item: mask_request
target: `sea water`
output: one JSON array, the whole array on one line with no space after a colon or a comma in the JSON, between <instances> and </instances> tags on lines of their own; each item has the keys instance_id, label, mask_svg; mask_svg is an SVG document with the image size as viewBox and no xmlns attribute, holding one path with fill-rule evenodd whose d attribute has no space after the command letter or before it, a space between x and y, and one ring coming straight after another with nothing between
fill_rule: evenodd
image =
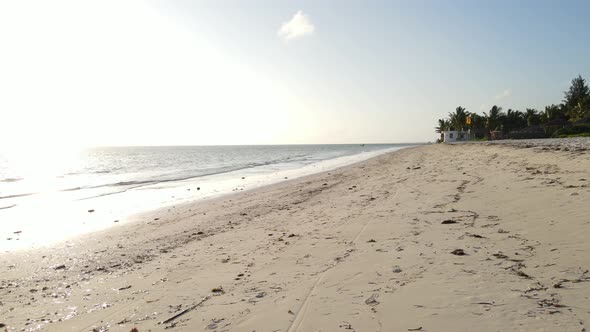
<instances>
[{"instance_id":1,"label":"sea water","mask_svg":"<svg viewBox=\"0 0 590 332\"><path fill-rule=\"evenodd\" d=\"M120 147L94 148L76 152L38 151L12 154L0 153L0 250L11 250L51 244L82 234L106 228L124 222L128 216L140 212L250 189L336 168L408 146L408 144L368 144L364 145L290 145L256 146L188 146L166 147Z\"/></svg>"}]
</instances>

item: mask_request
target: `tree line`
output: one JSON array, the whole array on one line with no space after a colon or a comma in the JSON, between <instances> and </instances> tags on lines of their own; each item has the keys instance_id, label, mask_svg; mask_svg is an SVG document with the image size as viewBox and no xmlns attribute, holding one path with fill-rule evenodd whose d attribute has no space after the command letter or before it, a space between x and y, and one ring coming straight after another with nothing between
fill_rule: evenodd
<instances>
[{"instance_id":1,"label":"tree line","mask_svg":"<svg viewBox=\"0 0 590 332\"><path fill-rule=\"evenodd\" d=\"M590 90L584 78L580 75L571 81L571 85L565 93L562 103L549 105L542 110L528 108L524 111L509 109L504 111L502 107L495 105L487 112L483 112L483 115L467 111L464 107L458 106L454 112L450 112L447 118L439 119L435 131L441 135L440 142L443 138L443 131L454 130L464 132L469 130L471 139L534 138L583 136L590 136Z\"/></svg>"}]
</instances>

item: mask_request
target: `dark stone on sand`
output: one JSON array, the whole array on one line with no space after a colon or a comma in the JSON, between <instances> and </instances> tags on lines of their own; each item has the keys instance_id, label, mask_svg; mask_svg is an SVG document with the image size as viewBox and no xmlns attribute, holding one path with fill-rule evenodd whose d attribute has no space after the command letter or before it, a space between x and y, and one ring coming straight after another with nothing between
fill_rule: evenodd
<instances>
[{"instance_id":1,"label":"dark stone on sand","mask_svg":"<svg viewBox=\"0 0 590 332\"><path fill-rule=\"evenodd\" d=\"M466 254L463 249L456 249L451 252L451 254L452 254L460 256L466 255Z\"/></svg>"},{"instance_id":2,"label":"dark stone on sand","mask_svg":"<svg viewBox=\"0 0 590 332\"><path fill-rule=\"evenodd\" d=\"M288 235L289 238L293 237L297 236L296 235L292 233L293 234Z\"/></svg>"},{"instance_id":3,"label":"dark stone on sand","mask_svg":"<svg viewBox=\"0 0 590 332\"><path fill-rule=\"evenodd\" d=\"M6 327L6 324L2 323L0 323L0 328Z\"/></svg>"},{"instance_id":4,"label":"dark stone on sand","mask_svg":"<svg viewBox=\"0 0 590 332\"><path fill-rule=\"evenodd\" d=\"M440 223L442 224L456 224L459 222L452 220L448 219L450 220L445 220Z\"/></svg>"},{"instance_id":5,"label":"dark stone on sand","mask_svg":"<svg viewBox=\"0 0 590 332\"><path fill-rule=\"evenodd\" d=\"M112 222L117 223L119 222L119 220L115 220Z\"/></svg>"},{"instance_id":6,"label":"dark stone on sand","mask_svg":"<svg viewBox=\"0 0 590 332\"><path fill-rule=\"evenodd\" d=\"M88 213L91 213L95 211L94 209L90 209L89 208Z\"/></svg>"},{"instance_id":7,"label":"dark stone on sand","mask_svg":"<svg viewBox=\"0 0 590 332\"><path fill-rule=\"evenodd\" d=\"M376 240L372 239L371 239L366 242L371 243L372 243L376 242Z\"/></svg>"},{"instance_id":8,"label":"dark stone on sand","mask_svg":"<svg viewBox=\"0 0 590 332\"><path fill-rule=\"evenodd\" d=\"M200 190L200 187L197 187L197 190Z\"/></svg>"},{"instance_id":9,"label":"dark stone on sand","mask_svg":"<svg viewBox=\"0 0 590 332\"><path fill-rule=\"evenodd\" d=\"M15 234L19 234L23 232L21 231L17 231L13 232Z\"/></svg>"},{"instance_id":10,"label":"dark stone on sand","mask_svg":"<svg viewBox=\"0 0 590 332\"><path fill-rule=\"evenodd\" d=\"M65 269L67 267L63 264L59 265L58 265L54 267L54 271L55 270Z\"/></svg>"}]
</instances>

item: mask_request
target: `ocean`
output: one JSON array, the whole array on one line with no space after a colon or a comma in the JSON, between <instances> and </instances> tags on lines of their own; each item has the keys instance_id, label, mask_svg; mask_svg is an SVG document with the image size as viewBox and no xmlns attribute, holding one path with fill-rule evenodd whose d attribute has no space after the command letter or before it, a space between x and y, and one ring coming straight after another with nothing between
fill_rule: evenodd
<instances>
[{"instance_id":1,"label":"ocean","mask_svg":"<svg viewBox=\"0 0 590 332\"><path fill-rule=\"evenodd\" d=\"M70 153L45 151L28 154L0 154L0 250L11 250L53 244L81 234L98 230L122 223L132 214L196 200L201 200L234 192L246 190L336 168L408 146L408 144L368 144L364 145L279 145L257 146L186 146L164 147L117 147L95 148Z\"/></svg>"}]
</instances>

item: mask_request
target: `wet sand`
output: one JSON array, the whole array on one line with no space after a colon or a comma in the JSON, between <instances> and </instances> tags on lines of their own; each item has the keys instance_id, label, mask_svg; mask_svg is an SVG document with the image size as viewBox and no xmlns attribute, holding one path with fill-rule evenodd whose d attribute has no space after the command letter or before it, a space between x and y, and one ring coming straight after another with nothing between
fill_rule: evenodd
<instances>
[{"instance_id":1,"label":"wet sand","mask_svg":"<svg viewBox=\"0 0 590 332\"><path fill-rule=\"evenodd\" d=\"M590 154L584 150L568 151L529 146L471 144L467 145L435 145L406 149L343 168L205 202L189 204L139 215L135 221L47 249L0 255L0 321L7 331L36 330L71 331L159 331L319 331L584 331L590 322L590 218Z\"/></svg>"}]
</instances>

